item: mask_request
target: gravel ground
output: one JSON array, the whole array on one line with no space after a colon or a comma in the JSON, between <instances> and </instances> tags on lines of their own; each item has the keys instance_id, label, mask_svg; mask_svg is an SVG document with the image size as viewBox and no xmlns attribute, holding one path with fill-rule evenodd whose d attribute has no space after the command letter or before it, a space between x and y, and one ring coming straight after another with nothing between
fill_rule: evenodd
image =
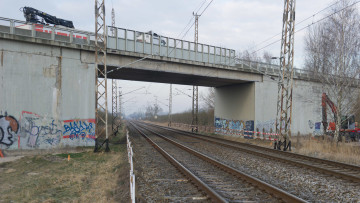
<instances>
[{"instance_id":1,"label":"gravel ground","mask_svg":"<svg viewBox=\"0 0 360 203\"><path fill-rule=\"evenodd\" d=\"M210 202L205 194L197 189L195 185L193 184L172 165L155 149L136 131L134 131L130 126L130 138L133 146L134 156L134 164L136 180L136 201L139 202Z\"/></svg>"},{"instance_id":2,"label":"gravel ground","mask_svg":"<svg viewBox=\"0 0 360 203\"><path fill-rule=\"evenodd\" d=\"M167 133L170 137L175 138L180 142L194 149L210 156L242 171L248 174L258 178L293 194L308 201L315 202L360 202L360 184L354 183L334 177L322 174L308 169L295 167L289 164L279 163L275 161L245 153L214 144L209 143L185 136L178 135L174 135L174 133Z\"/></svg>"}]
</instances>

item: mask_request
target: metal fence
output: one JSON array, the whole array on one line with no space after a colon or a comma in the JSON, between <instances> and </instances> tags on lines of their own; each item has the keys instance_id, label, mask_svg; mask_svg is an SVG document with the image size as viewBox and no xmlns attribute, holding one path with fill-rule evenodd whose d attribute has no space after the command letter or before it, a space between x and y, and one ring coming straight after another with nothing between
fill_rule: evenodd
<instances>
[{"instance_id":1,"label":"metal fence","mask_svg":"<svg viewBox=\"0 0 360 203\"><path fill-rule=\"evenodd\" d=\"M133 151L130 139L129 138L129 133L127 129L126 134L127 144L128 160L128 161L130 165L130 175L129 173L130 179L130 192L131 202L134 203L135 203L135 198L136 200L135 193L136 195L135 186L135 179L133 163Z\"/></svg>"}]
</instances>

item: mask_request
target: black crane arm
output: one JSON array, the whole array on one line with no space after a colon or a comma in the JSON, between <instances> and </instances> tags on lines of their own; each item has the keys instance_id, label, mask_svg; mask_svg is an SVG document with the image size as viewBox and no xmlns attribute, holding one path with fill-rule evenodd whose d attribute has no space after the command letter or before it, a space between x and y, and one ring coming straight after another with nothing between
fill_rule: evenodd
<instances>
[{"instance_id":1,"label":"black crane arm","mask_svg":"<svg viewBox=\"0 0 360 203\"><path fill-rule=\"evenodd\" d=\"M55 16L50 15L46 13L30 7L23 7L22 11L23 11L26 22L36 23L43 24L43 21L38 20L38 16L42 18L47 23L56 25L60 25L71 28L74 28L73 23L72 21L62 19L58 18Z\"/></svg>"}]
</instances>

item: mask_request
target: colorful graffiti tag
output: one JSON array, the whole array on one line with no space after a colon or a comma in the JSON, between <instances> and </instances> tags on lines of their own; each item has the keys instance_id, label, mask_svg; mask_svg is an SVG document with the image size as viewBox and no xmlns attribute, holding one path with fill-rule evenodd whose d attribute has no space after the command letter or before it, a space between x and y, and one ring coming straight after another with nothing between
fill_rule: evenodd
<instances>
[{"instance_id":1,"label":"colorful graffiti tag","mask_svg":"<svg viewBox=\"0 0 360 203\"><path fill-rule=\"evenodd\" d=\"M315 134L313 135L322 135L323 133L321 129L321 124L323 123L319 122L315 122L315 128L313 133Z\"/></svg>"},{"instance_id":2,"label":"colorful graffiti tag","mask_svg":"<svg viewBox=\"0 0 360 203\"><path fill-rule=\"evenodd\" d=\"M21 137L27 139L27 146L33 148L38 147L43 143L52 145L56 145L60 143L61 135L62 134L61 125L59 121L57 123L54 119L50 118L43 117L37 114L27 111L23 111L20 121L21 125L21 136L19 136L19 141Z\"/></svg>"},{"instance_id":3,"label":"colorful graffiti tag","mask_svg":"<svg viewBox=\"0 0 360 203\"><path fill-rule=\"evenodd\" d=\"M19 129L19 125L18 121L12 116L6 114L8 113L5 113L5 115L0 115L0 144L2 144L8 147L13 144L14 140Z\"/></svg>"},{"instance_id":4,"label":"colorful graffiti tag","mask_svg":"<svg viewBox=\"0 0 360 203\"><path fill-rule=\"evenodd\" d=\"M88 139L86 140L90 139L94 140L95 138L95 119L89 119L85 120L65 120L64 123L64 127L63 138L69 138L70 140L79 139L83 139L81 140Z\"/></svg>"},{"instance_id":5,"label":"colorful graffiti tag","mask_svg":"<svg viewBox=\"0 0 360 203\"><path fill-rule=\"evenodd\" d=\"M56 148L68 146L93 146L95 143L95 119L85 119L63 120L56 120L50 117L41 115L27 111L22 111L18 121L14 116L6 115L0 115L0 148L13 149L43 149Z\"/></svg>"},{"instance_id":6,"label":"colorful graffiti tag","mask_svg":"<svg viewBox=\"0 0 360 203\"><path fill-rule=\"evenodd\" d=\"M240 131L243 131L244 135L252 135L254 130L254 121L252 120L247 121L239 120L229 120L216 117L215 118L215 123L216 133L227 135L234 135L240 133Z\"/></svg>"}]
</instances>

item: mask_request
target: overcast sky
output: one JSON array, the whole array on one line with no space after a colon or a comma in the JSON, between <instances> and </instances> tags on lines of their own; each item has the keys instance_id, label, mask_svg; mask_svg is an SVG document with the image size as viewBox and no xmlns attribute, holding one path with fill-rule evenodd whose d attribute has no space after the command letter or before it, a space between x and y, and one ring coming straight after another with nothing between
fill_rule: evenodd
<instances>
[{"instance_id":1,"label":"overcast sky","mask_svg":"<svg viewBox=\"0 0 360 203\"><path fill-rule=\"evenodd\" d=\"M214 0L199 19L199 43L225 47L241 51L246 49L257 50L281 38L282 18L284 0ZM175 38L189 29L184 29L191 19L193 11L201 13L211 0L184 0L180 1L170 0L106 0L106 24L111 26L111 9L115 8L116 26L145 32L151 30L161 35ZM0 0L0 16L24 21L23 13L19 11L20 7L29 6L64 19L73 21L75 28L94 32L94 0ZM130 94L124 95L123 101L128 101L124 104L126 115L143 108L148 103L153 103L157 95L159 102L168 103L169 85L164 84L124 81L118 81L124 93L143 87L145 88ZM329 10L314 15L336 1L330 0L297 0L296 5L296 22L298 23L305 19L309 19L295 26L295 30L300 29L323 17ZM295 65L300 69L303 65L303 42L306 31L302 31L295 34ZM178 95L173 98L173 112L180 112L191 108L191 98L184 95ZM280 56L280 43L278 42L256 53L261 56L264 50L268 51L274 56ZM175 85L174 87L182 90L192 95L191 86L181 86ZM183 39L194 41L194 28L193 27ZM205 94L206 88L200 87L200 93ZM277 34L279 35L261 44L258 44ZM166 112L168 107L160 103ZM201 5L204 6L198 10Z\"/></svg>"}]
</instances>

